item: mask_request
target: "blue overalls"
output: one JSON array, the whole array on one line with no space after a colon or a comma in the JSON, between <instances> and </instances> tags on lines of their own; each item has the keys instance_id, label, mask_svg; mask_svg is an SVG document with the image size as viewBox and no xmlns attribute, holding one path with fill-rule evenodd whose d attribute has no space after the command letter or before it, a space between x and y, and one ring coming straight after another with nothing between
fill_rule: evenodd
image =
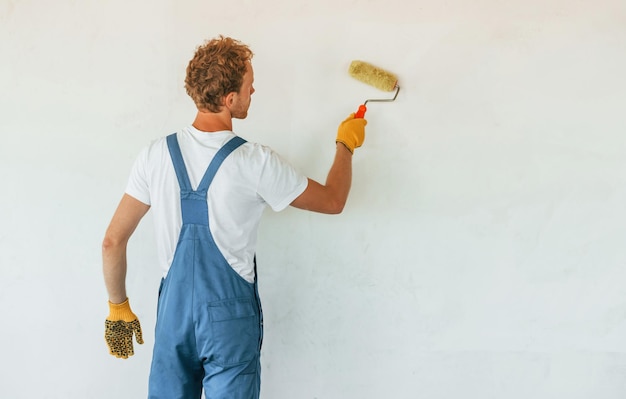
<instances>
[{"instance_id":1,"label":"blue overalls","mask_svg":"<svg viewBox=\"0 0 626 399\"><path fill-rule=\"evenodd\" d=\"M259 397L260 385L260 351L262 340L262 314L257 282L249 283L233 270L215 244L209 225L207 199L207 192L215 175L225 158L246 141L237 136L224 145L215 155L197 189L192 190L176 135L167 136L167 142L180 187L182 218L182 227L172 264L160 288L155 336L155 344L149 382L149 399L200 399L203 386L206 399L255 399Z\"/></svg>"}]
</instances>

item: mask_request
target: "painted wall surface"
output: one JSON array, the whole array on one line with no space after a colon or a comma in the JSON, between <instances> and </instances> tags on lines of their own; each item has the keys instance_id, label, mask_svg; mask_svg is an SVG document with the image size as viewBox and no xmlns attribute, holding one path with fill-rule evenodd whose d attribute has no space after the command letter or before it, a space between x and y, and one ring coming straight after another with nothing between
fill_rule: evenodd
<instances>
[{"instance_id":1,"label":"painted wall surface","mask_svg":"<svg viewBox=\"0 0 626 399\"><path fill-rule=\"evenodd\" d=\"M387 94L348 77L349 61L361 59L397 73L402 89L396 102L369 106L366 144L355 153L352 195L342 216L325 216L292 209L264 215L259 240L260 287L265 313L262 397L266 399L410 398L605 399L626 398L626 3L622 0L328 1L198 1L0 0L0 299L1 315L0 398L145 398L160 274L155 265L151 216L146 217L129 244L128 294L143 326L146 342L129 361L111 358L102 339L107 297L101 274L100 245L106 227L123 192L132 162L143 146L192 122L196 110L183 89L184 70L197 45L220 34L236 37L253 47L256 91L248 119L235 122L235 131L249 140L268 144L313 179L324 180L333 157L336 126L365 99Z\"/></svg>"}]
</instances>

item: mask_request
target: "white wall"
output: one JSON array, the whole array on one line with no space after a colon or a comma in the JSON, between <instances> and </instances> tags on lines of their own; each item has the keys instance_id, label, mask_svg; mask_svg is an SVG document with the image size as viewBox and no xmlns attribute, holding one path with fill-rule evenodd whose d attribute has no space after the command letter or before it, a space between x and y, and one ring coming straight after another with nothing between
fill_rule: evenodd
<instances>
[{"instance_id":1,"label":"white wall","mask_svg":"<svg viewBox=\"0 0 626 399\"><path fill-rule=\"evenodd\" d=\"M342 1L190 1L0 0L0 224L0 285L1 323L0 398L140 398L146 395L159 271L152 265L154 245L149 216L130 242L128 287L133 305L142 322L147 343L127 362L109 356L102 336L107 297L101 277L100 243L136 155L144 145L191 122L195 111L183 88L184 69L196 46L220 33L241 39L255 50L256 90L249 118L234 125L240 136L272 146L309 176L323 180L332 159L336 125L366 98L388 95L350 78L346 71L351 59L362 59L399 74L402 90L396 102L369 106L366 144L355 154L353 193L341 216L323 216L290 209L278 214L267 212L259 235L260 280L266 318L262 394L264 399L321 398L508 398L624 398L626 394L626 134L626 5L622 0Z\"/></svg>"}]
</instances>

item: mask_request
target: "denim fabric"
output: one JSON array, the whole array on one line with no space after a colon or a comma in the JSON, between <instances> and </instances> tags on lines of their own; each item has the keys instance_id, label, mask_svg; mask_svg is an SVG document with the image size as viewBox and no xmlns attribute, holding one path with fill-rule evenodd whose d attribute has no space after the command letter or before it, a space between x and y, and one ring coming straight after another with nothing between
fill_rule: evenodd
<instances>
[{"instance_id":1,"label":"denim fabric","mask_svg":"<svg viewBox=\"0 0 626 399\"><path fill-rule=\"evenodd\" d=\"M207 191L224 158L246 141L238 137L232 139L220 149L211 162L198 188L192 191L175 133L167 137L168 146L180 186L183 223L173 261L160 289L155 336L155 344L149 382L149 399L189 399L200 398L204 387L206 399L259 399L260 383L260 352L262 341L262 312L256 279L254 284L249 283L231 268L215 244L209 225L207 205Z\"/></svg>"}]
</instances>

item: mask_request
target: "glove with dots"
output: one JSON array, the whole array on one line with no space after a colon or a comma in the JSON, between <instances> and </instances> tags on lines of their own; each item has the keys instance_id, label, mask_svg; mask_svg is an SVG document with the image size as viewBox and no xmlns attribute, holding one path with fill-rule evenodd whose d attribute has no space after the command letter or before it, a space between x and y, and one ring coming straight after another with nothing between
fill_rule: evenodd
<instances>
[{"instance_id":1,"label":"glove with dots","mask_svg":"<svg viewBox=\"0 0 626 399\"><path fill-rule=\"evenodd\" d=\"M122 303L118 304L114 304L109 301L109 307L110 311L109 315L105 321L105 339L108 346L110 354L116 357L125 359L134 354L133 343L133 333L136 337L137 344L143 344L142 333L140 323L137 317L131 310L128 299Z\"/></svg>"}]
</instances>

